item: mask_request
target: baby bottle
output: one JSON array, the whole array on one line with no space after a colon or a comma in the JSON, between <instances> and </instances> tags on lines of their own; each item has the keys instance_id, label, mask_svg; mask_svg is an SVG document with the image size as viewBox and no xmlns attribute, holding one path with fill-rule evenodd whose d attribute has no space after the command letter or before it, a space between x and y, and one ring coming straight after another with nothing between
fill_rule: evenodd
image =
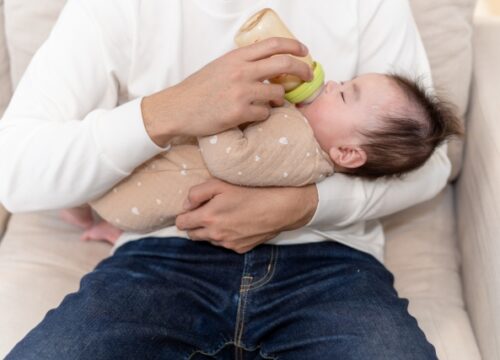
<instances>
[{"instance_id":1,"label":"baby bottle","mask_svg":"<svg viewBox=\"0 0 500 360\"><path fill-rule=\"evenodd\" d=\"M238 47L242 47L272 37L282 37L296 39L276 13L271 8L265 8L252 16L244 23L237 33L234 40ZM321 65L317 62L313 61L310 55L303 57L294 57L306 63L313 69L314 79L308 82L304 82L295 75L284 74L269 80L270 82L283 85L285 92L285 99L292 103L307 103L312 101L319 93L324 83L324 73Z\"/></svg>"}]
</instances>

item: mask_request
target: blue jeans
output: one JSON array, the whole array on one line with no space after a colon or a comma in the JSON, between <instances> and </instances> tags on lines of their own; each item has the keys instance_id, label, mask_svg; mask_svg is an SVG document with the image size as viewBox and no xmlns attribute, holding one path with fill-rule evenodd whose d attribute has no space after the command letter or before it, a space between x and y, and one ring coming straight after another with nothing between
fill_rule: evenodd
<instances>
[{"instance_id":1,"label":"blue jeans","mask_svg":"<svg viewBox=\"0 0 500 360\"><path fill-rule=\"evenodd\" d=\"M6 359L170 359L370 359L436 359L435 351L406 309L409 301L399 298L393 287L393 276L372 256L334 242L282 246L262 245L243 255L202 242L195 242L180 238L147 238L122 245L114 255L100 263L96 269L82 278L79 291L66 297L57 309L49 311L43 321L12 350Z\"/></svg>"}]
</instances>

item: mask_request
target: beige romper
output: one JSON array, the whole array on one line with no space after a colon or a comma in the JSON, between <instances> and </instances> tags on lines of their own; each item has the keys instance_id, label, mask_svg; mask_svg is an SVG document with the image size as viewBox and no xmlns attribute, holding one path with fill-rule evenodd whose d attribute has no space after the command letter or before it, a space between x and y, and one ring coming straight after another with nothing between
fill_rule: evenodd
<instances>
[{"instance_id":1,"label":"beige romper","mask_svg":"<svg viewBox=\"0 0 500 360\"><path fill-rule=\"evenodd\" d=\"M123 230L139 233L151 232L174 224L176 215L183 211L182 206L190 188L213 177L235 184L254 187L265 186L302 186L320 181L333 173L333 165L328 155L322 150L314 137L312 129L305 118L294 106L287 103L285 106L271 109L271 114L267 120L250 124L243 130L235 128L209 137L176 139L169 150L158 155L134 170L134 172L102 197L90 203L93 209L104 219Z\"/></svg>"}]
</instances>

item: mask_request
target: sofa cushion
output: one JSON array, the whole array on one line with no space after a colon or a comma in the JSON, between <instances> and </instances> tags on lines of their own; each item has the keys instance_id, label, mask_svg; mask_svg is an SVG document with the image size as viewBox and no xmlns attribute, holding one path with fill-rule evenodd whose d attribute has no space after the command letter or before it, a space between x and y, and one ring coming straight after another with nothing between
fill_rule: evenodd
<instances>
[{"instance_id":1,"label":"sofa cushion","mask_svg":"<svg viewBox=\"0 0 500 360\"><path fill-rule=\"evenodd\" d=\"M77 290L80 278L86 273L92 270L99 261L109 254L111 246L101 242L85 242L78 240L81 233L78 229L61 221L55 211L32 214L16 214L11 217L6 235L2 241L0 248L0 356L2 360L13 346L42 319L48 310L55 307L61 302L65 295Z\"/></svg>"},{"instance_id":2,"label":"sofa cushion","mask_svg":"<svg viewBox=\"0 0 500 360\"><path fill-rule=\"evenodd\" d=\"M10 60L10 70L13 87L15 88L34 54L48 36L52 27L56 20L66 0L35 1L31 0L4 0L5 12L5 30Z\"/></svg>"},{"instance_id":3,"label":"sofa cushion","mask_svg":"<svg viewBox=\"0 0 500 360\"><path fill-rule=\"evenodd\" d=\"M472 71L472 21L476 0L411 0L412 10L430 61L434 82L438 93L444 96L457 106L458 113L463 120L468 105L469 89ZM452 172L450 179L455 179L462 166L463 141L455 139L450 142L448 153L453 165Z\"/></svg>"},{"instance_id":4,"label":"sofa cushion","mask_svg":"<svg viewBox=\"0 0 500 360\"><path fill-rule=\"evenodd\" d=\"M462 295L457 238L455 231L454 204L452 187L448 186L440 195L433 199L387 218L383 222L387 240L386 247L386 265L395 274L395 286L400 296L410 299L409 310L417 319L426 336L435 346L439 359L467 360L480 359L478 350L469 318L466 312Z\"/></svg>"}]
</instances>

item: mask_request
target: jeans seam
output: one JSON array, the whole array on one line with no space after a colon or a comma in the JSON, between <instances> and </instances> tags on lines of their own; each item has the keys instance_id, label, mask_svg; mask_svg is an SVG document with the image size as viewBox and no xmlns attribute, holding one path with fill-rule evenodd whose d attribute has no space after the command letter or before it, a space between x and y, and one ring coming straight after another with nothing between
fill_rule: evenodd
<instances>
[{"instance_id":1,"label":"jeans seam","mask_svg":"<svg viewBox=\"0 0 500 360\"><path fill-rule=\"evenodd\" d=\"M235 323L234 337L235 347L236 345L235 353L235 357L237 360L240 356L238 350L239 345L241 338L242 329L244 320L244 308L246 300L246 291L244 291L244 286L249 283L253 280L252 276L248 275L249 259L248 260L249 254L244 254L244 260L243 267L240 284L239 295L236 318Z\"/></svg>"},{"instance_id":2,"label":"jeans seam","mask_svg":"<svg viewBox=\"0 0 500 360\"><path fill-rule=\"evenodd\" d=\"M227 341L217 347L216 350L212 351L204 351L200 349L195 350L184 359L187 360L191 360L194 355L199 354L210 356L214 356L226 346L230 344L234 344L234 341Z\"/></svg>"},{"instance_id":3,"label":"jeans seam","mask_svg":"<svg viewBox=\"0 0 500 360\"><path fill-rule=\"evenodd\" d=\"M199 354L210 356L214 356L215 355L228 345L232 345L236 347L241 349L241 351L247 351L252 352L260 348L259 355L269 360L278 360L279 357L267 354L262 352L262 343L255 347L248 347L244 345L238 345L233 341L227 341L217 347L217 349L212 351L204 351L199 349L194 351L185 358L185 360L191 360L194 355Z\"/></svg>"},{"instance_id":4,"label":"jeans seam","mask_svg":"<svg viewBox=\"0 0 500 360\"><path fill-rule=\"evenodd\" d=\"M277 360L280 359L276 356L270 355L266 353L265 353L261 351L263 350L259 351L259 355L265 359L270 360Z\"/></svg>"},{"instance_id":5,"label":"jeans seam","mask_svg":"<svg viewBox=\"0 0 500 360\"><path fill-rule=\"evenodd\" d=\"M238 308L235 333L234 338L236 347L241 347L241 340L243 335L244 323L245 312L246 308L248 291L244 289L245 284L252 282L253 278L252 276L242 276L242 284L240 288L240 296Z\"/></svg>"},{"instance_id":6,"label":"jeans seam","mask_svg":"<svg viewBox=\"0 0 500 360\"><path fill-rule=\"evenodd\" d=\"M244 284L242 284L242 289L247 290L245 291L255 290L267 284L273 277L275 272L277 260L278 249L275 245L271 249L271 257L270 262L268 268L268 270L264 276L254 283Z\"/></svg>"}]
</instances>

